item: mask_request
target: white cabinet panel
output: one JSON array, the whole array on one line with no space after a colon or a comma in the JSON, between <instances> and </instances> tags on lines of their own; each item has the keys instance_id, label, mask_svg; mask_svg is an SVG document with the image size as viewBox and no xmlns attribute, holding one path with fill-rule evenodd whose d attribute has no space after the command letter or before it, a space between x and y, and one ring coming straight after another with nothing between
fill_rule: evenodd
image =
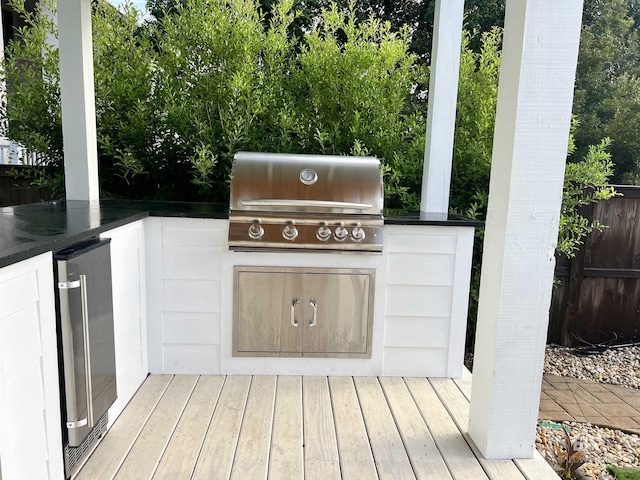
<instances>
[{"instance_id":1,"label":"white cabinet panel","mask_svg":"<svg viewBox=\"0 0 640 480\"><path fill-rule=\"evenodd\" d=\"M41 334L39 326L37 304L31 304L30 306L6 319L0 321L0 343L2 347L0 354L5 382L9 384L18 378L31 362L38 361L42 355L41 342Z\"/></svg>"},{"instance_id":2,"label":"white cabinet panel","mask_svg":"<svg viewBox=\"0 0 640 480\"><path fill-rule=\"evenodd\" d=\"M163 327L164 343L189 344L220 344L220 312L203 313L183 312L165 312L164 316Z\"/></svg>"},{"instance_id":3,"label":"white cabinet panel","mask_svg":"<svg viewBox=\"0 0 640 480\"><path fill-rule=\"evenodd\" d=\"M11 279L11 282L0 283L0 298L2 301L0 304L0 319L5 318L37 302L38 298L38 280L36 271L31 271Z\"/></svg>"},{"instance_id":4,"label":"white cabinet panel","mask_svg":"<svg viewBox=\"0 0 640 480\"><path fill-rule=\"evenodd\" d=\"M187 279L220 280L221 249L214 247L187 247L183 246L177 247L165 246L163 249L163 278L168 279Z\"/></svg>"},{"instance_id":5,"label":"white cabinet panel","mask_svg":"<svg viewBox=\"0 0 640 480\"><path fill-rule=\"evenodd\" d=\"M394 285L387 285L386 306L385 314L388 316L419 316L448 317L451 312L451 303L452 287L432 286L416 286Z\"/></svg>"},{"instance_id":6,"label":"white cabinet panel","mask_svg":"<svg viewBox=\"0 0 640 480\"><path fill-rule=\"evenodd\" d=\"M164 312L211 312L220 311L220 281L187 280L164 280L163 287Z\"/></svg>"},{"instance_id":7,"label":"white cabinet panel","mask_svg":"<svg viewBox=\"0 0 640 480\"><path fill-rule=\"evenodd\" d=\"M455 255L433 254L418 255L411 253L393 253L389 255L387 267L387 281L389 284L404 285L419 285L452 286L454 281L454 277Z\"/></svg>"},{"instance_id":8,"label":"white cabinet panel","mask_svg":"<svg viewBox=\"0 0 640 480\"><path fill-rule=\"evenodd\" d=\"M177 219L163 218L162 241L162 246L182 246L207 247L219 245L226 242L227 238L228 225L228 220L182 219ZM185 229L189 229L189 234L185 235Z\"/></svg>"},{"instance_id":9,"label":"white cabinet panel","mask_svg":"<svg viewBox=\"0 0 640 480\"><path fill-rule=\"evenodd\" d=\"M166 373L179 374L217 374L220 370L220 358L219 345L199 345L177 344L169 344L164 346L164 366Z\"/></svg>"},{"instance_id":10,"label":"white cabinet panel","mask_svg":"<svg viewBox=\"0 0 640 480\"><path fill-rule=\"evenodd\" d=\"M406 348L407 358L407 372L420 375L449 376L459 377L462 372L474 228L464 227L412 226L390 226L385 229L387 245L384 350L383 370L385 374L403 374L399 352ZM411 356L415 357L415 364L410 361ZM437 360L433 364L432 357Z\"/></svg>"},{"instance_id":11,"label":"white cabinet panel","mask_svg":"<svg viewBox=\"0 0 640 480\"><path fill-rule=\"evenodd\" d=\"M413 376L442 377L446 376L447 364L447 348L408 348L384 348L384 375L391 376Z\"/></svg>"},{"instance_id":12,"label":"white cabinet panel","mask_svg":"<svg viewBox=\"0 0 640 480\"><path fill-rule=\"evenodd\" d=\"M456 254L456 240L455 229L452 235L443 235L438 227L407 226L403 228L403 233L397 233L389 234L386 240L387 243L385 247L388 252L413 253ZM392 230L398 231L396 228Z\"/></svg>"},{"instance_id":13,"label":"white cabinet panel","mask_svg":"<svg viewBox=\"0 0 640 480\"><path fill-rule=\"evenodd\" d=\"M2 457L2 477L8 479L63 479L63 469L61 428L57 360L57 350L52 257L50 252L0 269L0 450Z\"/></svg>"},{"instance_id":14,"label":"white cabinet panel","mask_svg":"<svg viewBox=\"0 0 640 480\"><path fill-rule=\"evenodd\" d=\"M132 251L138 251L140 242L139 235L140 222L137 222L105 233L100 236L103 238L112 238L111 249L111 255L112 261L120 260L122 257L130 255Z\"/></svg>"},{"instance_id":15,"label":"white cabinet panel","mask_svg":"<svg viewBox=\"0 0 640 480\"><path fill-rule=\"evenodd\" d=\"M385 326L384 343L384 347L416 347L447 348L449 341L449 325L450 321L448 317L387 317Z\"/></svg>"},{"instance_id":16,"label":"white cabinet panel","mask_svg":"<svg viewBox=\"0 0 640 480\"><path fill-rule=\"evenodd\" d=\"M116 369L116 377L118 397L109 410L109 427L113 424L146 377L147 373L146 362L144 304L146 300L146 292L143 286L145 281L144 252L144 221L139 221L101 234L102 238L111 238L111 254L113 308Z\"/></svg>"}]
</instances>

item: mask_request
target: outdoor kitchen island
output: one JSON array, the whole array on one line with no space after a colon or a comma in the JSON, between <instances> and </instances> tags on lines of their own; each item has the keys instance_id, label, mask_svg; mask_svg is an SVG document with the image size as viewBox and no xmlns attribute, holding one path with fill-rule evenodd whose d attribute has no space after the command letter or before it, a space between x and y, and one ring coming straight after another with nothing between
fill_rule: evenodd
<instances>
[{"instance_id":1,"label":"outdoor kitchen island","mask_svg":"<svg viewBox=\"0 0 640 480\"><path fill-rule=\"evenodd\" d=\"M149 373L244 374L397 375L407 376L460 377L462 373L469 283L474 229L479 223L463 219L421 219L417 213L385 212L383 253L263 253L230 251L227 244L228 227L227 206L216 205L106 200L94 205L87 202L60 202L0 208L0 377L0 447L3 470L28 459L36 479L56 462L61 450L59 427L59 397L56 364L55 308L53 300L52 252L93 236L111 237L118 399L109 412L109 422L113 422ZM233 270L235 266L329 268L375 270L375 281L370 358L232 357L232 324ZM25 429L24 418L30 418L29 427Z\"/></svg>"}]
</instances>

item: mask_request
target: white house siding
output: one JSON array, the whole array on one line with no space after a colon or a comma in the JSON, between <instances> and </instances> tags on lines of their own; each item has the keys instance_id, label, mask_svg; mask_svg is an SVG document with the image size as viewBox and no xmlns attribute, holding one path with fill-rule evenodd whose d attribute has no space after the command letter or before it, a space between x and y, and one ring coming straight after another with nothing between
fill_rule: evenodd
<instances>
[{"instance_id":1,"label":"white house siding","mask_svg":"<svg viewBox=\"0 0 640 480\"><path fill-rule=\"evenodd\" d=\"M221 272L220 264L226 244L228 221L222 220L167 218L150 218L145 220L147 228L147 248L149 368L152 373L188 373L211 374L220 373Z\"/></svg>"},{"instance_id":2,"label":"white house siding","mask_svg":"<svg viewBox=\"0 0 640 480\"><path fill-rule=\"evenodd\" d=\"M2 478L12 480L63 479L63 466L57 362L56 329L52 258L51 253L46 253L22 262L0 269L0 456L2 460Z\"/></svg>"},{"instance_id":3,"label":"white house siding","mask_svg":"<svg viewBox=\"0 0 640 480\"><path fill-rule=\"evenodd\" d=\"M111 256L114 327L117 385L118 398L109 410L109 427L111 426L145 379L148 372L146 342L146 307L144 240L143 222L139 221L101 234L101 238L111 238Z\"/></svg>"},{"instance_id":4,"label":"white house siding","mask_svg":"<svg viewBox=\"0 0 640 480\"><path fill-rule=\"evenodd\" d=\"M460 227L418 226L385 226L386 268L386 288L383 374L388 375L405 375L440 377L460 377L462 373L473 240L473 229Z\"/></svg>"}]
</instances>

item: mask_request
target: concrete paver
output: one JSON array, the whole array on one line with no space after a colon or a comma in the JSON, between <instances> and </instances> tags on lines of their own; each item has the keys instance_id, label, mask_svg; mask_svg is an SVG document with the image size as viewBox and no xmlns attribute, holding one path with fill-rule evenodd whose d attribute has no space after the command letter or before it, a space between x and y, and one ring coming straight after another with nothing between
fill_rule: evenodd
<instances>
[{"instance_id":1,"label":"concrete paver","mask_svg":"<svg viewBox=\"0 0 640 480\"><path fill-rule=\"evenodd\" d=\"M545 374L543 378L539 414L539 418L543 420L588 422L593 424L617 429L633 433L640 434L640 390L621 386L605 385L590 381Z\"/></svg>"}]
</instances>

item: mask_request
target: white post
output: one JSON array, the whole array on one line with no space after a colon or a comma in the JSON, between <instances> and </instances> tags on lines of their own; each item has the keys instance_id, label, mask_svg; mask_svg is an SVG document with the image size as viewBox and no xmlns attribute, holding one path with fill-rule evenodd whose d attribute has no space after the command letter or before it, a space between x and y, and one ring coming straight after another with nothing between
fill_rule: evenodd
<instances>
[{"instance_id":1,"label":"white post","mask_svg":"<svg viewBox=\"0 0 640 480\"><path fill-rule=\"evenodd\" d=\"M482 269L469 424L469 434L484 456L492 459L529 458L533 456L535 445L535 431L539 402L554 265L554 251L556 244L582 13L582 0L545 1L533 0L507 0L502 63L500 78Z\"/></svg>"},{"instance_id":2,"label":"white post","mask_svg":"<svg viewBox=\"0 0 640 480\"><path fill-rule=\"evenodd\" d=\"M457 98L464 5L464 0L437 0L436 4L431 62L425 156L424 161L420 211L431 214L440 215L445 218L448 212Z\"/></svg>"},{"instance_id":3,"label":"white post","mask_svg":"<svg viewBox=\"0 0 640 480\"><path fill-rule=\"evenodd\" d=\"M62 115L66 200L82 200L89 201L98 200L99 196L94 84L91 27L91 0L57 0L58 18Z\"/></svg>"}]
</instances>

